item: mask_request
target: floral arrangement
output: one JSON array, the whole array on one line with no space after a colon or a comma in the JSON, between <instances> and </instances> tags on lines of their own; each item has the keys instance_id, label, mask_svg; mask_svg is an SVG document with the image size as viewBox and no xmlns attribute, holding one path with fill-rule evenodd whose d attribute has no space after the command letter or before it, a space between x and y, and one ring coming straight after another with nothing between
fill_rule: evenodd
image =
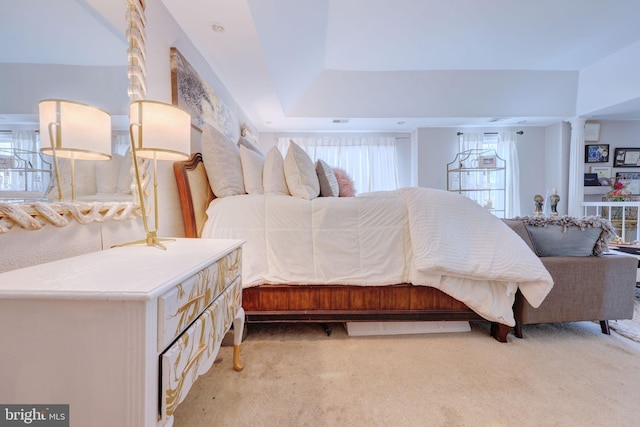
<instances>
[{"instance_id":1,"label":"floral arrangement","mask_svg":"<svg viewBox=\"0 0 640 427\"><path fill-rule=\"evenodd\" d=\"M608 193L608 196L614 198L615 201L624 201L625 197L630 195L631 193L627 190L625 188L625 184L617 180L616 180L613 185L613 190Z\"/></svg>"}]
</instances>

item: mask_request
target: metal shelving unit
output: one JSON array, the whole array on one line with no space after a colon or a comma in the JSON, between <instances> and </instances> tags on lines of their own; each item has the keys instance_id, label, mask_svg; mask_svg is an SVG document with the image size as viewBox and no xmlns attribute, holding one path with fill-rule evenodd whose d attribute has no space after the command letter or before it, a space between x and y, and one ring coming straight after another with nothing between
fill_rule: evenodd
<instances>
[{"instance_id":1,"label":"metal shelving unit","mask_svg":"<svg viewBox=\"0 0 640 427\"><path fill-rule=\"evenodd\" d=\"M461 194L475 201L500 218L505 218L506 194L506 161L498 156L495 150L474 149L461 152L457 154L453 161L447 164L447 190Z\"/></svg>"},{"instance_id":2,"label":"metal shelving unit","mask_svg":"<svg viewBox=\"0 0 640 427\"><path fill-rule=\"evenodd\" d=\"M9 149L0 149L0 192L17 191L32 192L43 192L48 187L52 171L52 164L45 159L40 152L34 152L13 148Z\"/></svg>"}]
</instances>

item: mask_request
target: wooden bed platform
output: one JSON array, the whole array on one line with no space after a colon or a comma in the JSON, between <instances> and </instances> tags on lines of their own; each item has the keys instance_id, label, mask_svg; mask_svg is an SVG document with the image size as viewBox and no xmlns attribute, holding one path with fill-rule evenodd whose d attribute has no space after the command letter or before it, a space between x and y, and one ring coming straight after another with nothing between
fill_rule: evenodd
<instances>
[{"instance_id":1,"label":"wooden bed platform","mask_svg":"<svg viewBox=\"0 0 640 427\"><path fill-rule=\"evenodd\" d=\"M263 285L243 289L242 297L247 323L258 322L317 322L322 323L364 321L472 321L484 319L464 304L435 288L404 283L384 286L322 285ZM201 154L196 152L189 160L174 163L174 170L177 182L186 237L199 238L206 218L206 210L214 196L209 185ZM510 327L502 324L491 323L491 335L500 342L506 342Z\"/></svg>"}]
</instances>

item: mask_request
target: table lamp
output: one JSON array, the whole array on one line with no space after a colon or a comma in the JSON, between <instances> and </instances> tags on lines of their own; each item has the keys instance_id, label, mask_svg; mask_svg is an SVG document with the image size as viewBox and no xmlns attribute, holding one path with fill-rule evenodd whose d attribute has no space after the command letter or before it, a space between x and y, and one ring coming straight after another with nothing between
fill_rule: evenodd
<instances>
[{"instance_id":1,"label":"table lamp","mask_svg":"<svg viewBox=\"0 0 640 427\"><path fill-rule=\"evenodd\" d=\"M111 160L111 115L104 110L88 105L72 101L57 99L46 99L39 102L39 118L41 141L50 140L50 146L41 146L42 153L53 157L58 190L59 201L63 201L63 193L59 162L58 158L66 158L71 160L71 197L74 202L76 198L75 167L75 160Z\"/></svg>"},{"instance_id":2,"label":"table lamp","mask_svg":"<svg viewBox=\"0 0 640 427\"><path fill-rule=\"evenodd\" d=\"M146 234L146 239L123 244L128 245L143 243L163 249L167 248L160 242L173 240L157 238L158 222L157 160L175 161L188 159L190 150L191 118L189 114L175 105L154 101L141 100L130 103L130 136L137 188L144 226ZM145 206L144 188L142 188L138 157L153 160L154 229L150 229L148 222L148 213Z\"/></svg>"}]
</instances>

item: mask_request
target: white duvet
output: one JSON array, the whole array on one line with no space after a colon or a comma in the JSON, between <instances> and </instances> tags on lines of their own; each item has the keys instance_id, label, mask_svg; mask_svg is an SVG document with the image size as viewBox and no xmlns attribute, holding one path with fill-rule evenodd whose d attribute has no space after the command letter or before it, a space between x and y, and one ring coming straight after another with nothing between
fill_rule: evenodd
<instances>
[{"instance_id":1,"label":"white duvet","mask_svg":"<svg viewBox=\"0 0 640 427\"><path fill-rule=\"evenodd\" d=\"M239 238L245 240L242 275L244 288L266 283L380 285L408 283L435 287L463 302L486 319L514 326L512 307L516 290L520 290L531 305L537 308L554 285L548 271L520 237L505 224L475 202L455 193L425 188L406 188L394 191L373 193L347 198L320 197L311 201L289 196L273 195L243 195L214 199L207 211L208 216L202 238Z\"/></svg>"}]
</instances>

